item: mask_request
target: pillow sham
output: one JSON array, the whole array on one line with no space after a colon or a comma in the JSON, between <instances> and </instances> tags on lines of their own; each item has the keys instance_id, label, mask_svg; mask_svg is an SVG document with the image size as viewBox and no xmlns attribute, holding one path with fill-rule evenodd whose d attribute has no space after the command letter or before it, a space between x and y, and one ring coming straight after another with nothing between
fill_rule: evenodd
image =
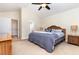
<instances>
[{"instance_id":1,"label":"pillow sham","mask_svg":"<svg viewBox=\"0 0 79 59\"><path fill-rule=\"evenodd\" d=\"M51 29L45 29L46 32L51 32L53 30Z\"/></svg>"},{"instance_id":2,"label":"pillow sham","mask_svg":"<svg viewBox=\"0 0 79 59\"><path fill-rule=\"evenodd\" d=\"M52 29L52 32L62 32L62 29Z\"/></svg>"}]
</instances>

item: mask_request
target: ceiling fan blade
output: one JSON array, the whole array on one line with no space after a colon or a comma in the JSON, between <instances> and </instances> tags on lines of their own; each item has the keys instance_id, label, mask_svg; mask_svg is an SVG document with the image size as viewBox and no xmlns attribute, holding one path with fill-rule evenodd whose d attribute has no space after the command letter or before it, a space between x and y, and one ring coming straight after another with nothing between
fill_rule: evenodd
<instances>
[{"instance_id":1,"label":"ceiling fan blade","mask_svg":"<svg viewBox=\"0 0 79 59\"><path fill-rule=\"evenodd\" d=\"M46 8L49 10L50 10L50 8L47 4Z\"/></svg>"},{"instance_id":2,"label":"ceiling fan blade","mask_svg":"<svg viewBox=\"0 0 79 59\"><path fill-rule=\"evenodd\" d=\"M52 4L50 3L45 3L48 4Z\"/></svg>"},{"instance_id":3,"label":"ceiling fan blade","mask_svg":"<svg viewBox=\"0 0 79 59\"><path fill-rule=\"evenodd\" d=\"M50 3L31 3L36 5L47 4L52 4Z\"/></svg>"},{"instance_id":4,"label":"ceiling fan blade","mask_svg":"<svg viewBox=\"0 0 79 59\"><path fill-rule=\"evenodd\" d=\"M44 3L42 3L33 3L31 4L40 5Z\"/></svg>"},{"instance_id":5,"label":"ceiling fan blade","mask_svg":"<svg viewBox=\"0 0 79 59\"><path fill-rule=\"evenodd\" d=\"M38 9L39 11L42 7L41 5L40 8Z\"/></svg>"}]
</instances>

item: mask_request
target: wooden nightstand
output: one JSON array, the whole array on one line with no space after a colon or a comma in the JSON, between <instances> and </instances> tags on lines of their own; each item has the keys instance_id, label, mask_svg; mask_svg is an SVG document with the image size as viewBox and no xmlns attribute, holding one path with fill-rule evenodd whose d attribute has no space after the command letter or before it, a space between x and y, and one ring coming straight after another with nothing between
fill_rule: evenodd
<instances>
[{"instance_id":1,"label":"wooden nightstand","mask_svg":"<svg viewBox=\"0 0 79 59\"><path fill-rule=\"evenodd\" d=\"M79 37L78 33L72 33L68 35L68 43L74 44L75 45L79 45Z\"/></svg>"}]
</instances>

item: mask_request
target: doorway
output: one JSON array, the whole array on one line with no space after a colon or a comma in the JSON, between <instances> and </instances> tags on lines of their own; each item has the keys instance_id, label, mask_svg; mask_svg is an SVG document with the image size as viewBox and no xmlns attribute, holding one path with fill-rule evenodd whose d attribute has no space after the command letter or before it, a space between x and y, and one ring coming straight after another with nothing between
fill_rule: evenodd
<instances>
[{"instance_id":1,"label":"doorway","mask_svg":"<svg viewBox=\"0 0 79 59\"><path fill-rule=\"evenodd\" d=\"M18 20L12 19L11 24L12 22L12 38L14 39L18 39Z\"/></svg>"}]
</instances>

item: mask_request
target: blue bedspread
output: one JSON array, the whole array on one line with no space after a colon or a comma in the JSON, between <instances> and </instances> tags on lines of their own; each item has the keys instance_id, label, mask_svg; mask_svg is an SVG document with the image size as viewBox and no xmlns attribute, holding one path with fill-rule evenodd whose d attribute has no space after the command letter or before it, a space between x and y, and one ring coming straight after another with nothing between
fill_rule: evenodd
<instances>
[{"instance_id":1,"label":"blue bedspread","mask_svg":"<svg viewBox=\"0 0 79 59\"><path fill-rule=\"evenodd\" d=\"M60 38L57 34L53 33L52 34L44 33L33 32L29 34L29 41L31 41L37 44L43 48L50 53L54 50L55 41Z\"/></svg>"}]
</instances>

